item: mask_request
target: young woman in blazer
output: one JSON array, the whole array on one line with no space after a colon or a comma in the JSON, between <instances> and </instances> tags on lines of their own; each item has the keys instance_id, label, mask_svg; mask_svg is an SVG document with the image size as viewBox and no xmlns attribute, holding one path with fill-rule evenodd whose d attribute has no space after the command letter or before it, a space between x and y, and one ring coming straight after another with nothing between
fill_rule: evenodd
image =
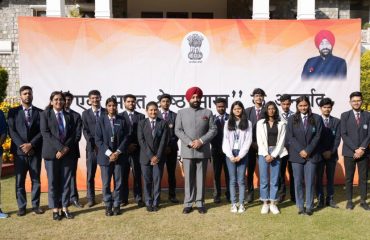
<instances>
[{"instance_id":1,"label":"young woman in blazer","mask_svg":"<svg viewBox=\"0 0 370 240\"><path fill-rule=\"evenodd\" d=\"M76 135L74 123L72 116L64 110L65 98L64 93L57 91L51 93L49 105L46 108L40 115L40 128L43 140L42 155L45 161L45 167L47 172L48 184L48 204L53 212L53 220L60 220L64 217L71 220L74 216L68 211L68 207L70 198L70 185L73 163L75 159L74 147ZM62 214L58 213L60 208L62 208Z\"/></svg>"},{"instance_id":2,"label":"young woman in blazer","mask_svg":"<svg viewBox=\"0 0 370 240\"><path fill-rule=\"evenodd\" d=\"M309 215L313 215L314 185L316 168L318 162L322 160L319 144L322 128L322 119L319 115L312 113L309 100L307 96L300 96L296 101L296 113L288 119L287 136L287 140L289 144L289 160L292 164L295 186L296 204L298 208L298 214ZM303 191L305 183L306 201L306 209L304 209L304 195Z\"/></svg>"},{"instance_id":3,"label":"young woman in blazer","mask_svg":"<svg viewBox=\"0 0 370 240\"><path fill-rule=\"evenodd\" d=\"M247 154L252 142L252 123L247 118L243 104L239 101L232 103L229 120L225 124L222 148L227 158L226 162L228 167L230 182L230 199L232 204L230 212L234 213L238 212L242 214L245 210L244 205L245 181L245 175L247 164ZM236 183L238 183L239 195L239 210L237 206L236 189Z\"/></svg>"},{"instance_id":4,"label":"young woman in blazer","mask_svg":"<svg viewBox=\"0 0 370 240\"><path fill-rule=\"evenodd\" d=\"M127 156L127 149L129 130L128 126L123 116L117 114L117 101L114 95L106 100L106 111L99 119L96 125L95 141L98 148L97 163L100 165L101 171L103 199L106 208L105 215L107 216L118 215L121 213L120 209L120 205L122 201L122 192L123 187L122 185L123 181L122 174L124 166L128 166L128 164L124 164L124 161L128 161ZM111 192L111 180L113 176L114 188L114 193Z\"/></svg>"},{"instance_id":5,"label":"young woman in blazer","mask_svg":"<svg viewBox=\"0 0 370 240\"><path fill-rule=\"evenodd\" d=\"M148 118L141 120L138 124L138 141L140 145L140 160L141 168L144 180L144 190L146 207L148 212L158 211L160 198L161 182L165 160L165 149L168 143L168 135L169 135L167 122L157 116L158 112L158 107L156 102L149 102L146 106L146 110Z\"/></svg>"},{"instance_id":6,"label":"young woman in blazer","mask_svg":"<svg viewBox=\"0 0 370 240\"><path fill-rule=\"evenodd\" d=\"M280 167L280 158L287 155L287 151L284 146L285 142L286 124L280 120L278 108L274 102L270 101L264 107L262 114L262 119L257 122L256 132L257 138L259 160L260 188L260 200L264 202L261 210L261 214L266 214L270 211L274 214L279 214L280 212L276 205L278 198L278 191ZM268 203L270 200L270 206Z\"/></svg>"}]
</instances>

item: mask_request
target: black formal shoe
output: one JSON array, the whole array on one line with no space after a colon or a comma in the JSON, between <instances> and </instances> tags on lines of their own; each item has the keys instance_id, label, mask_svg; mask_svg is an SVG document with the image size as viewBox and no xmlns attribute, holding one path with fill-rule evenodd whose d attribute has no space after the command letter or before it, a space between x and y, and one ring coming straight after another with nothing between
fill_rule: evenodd
<instances>
[{"instance_id":1,"label":"black formal shoe","mask_svg":"<svg viewBox=\"0 0 370 240\"><path fill-rule=\"evenodd\" d=\"M153 212L155 212L159 211L159 206L153 206L152 208Z\"/></svg>"},{"instance_id":2,"label":"black formal shoe","mask_svg":"<svg viewBox=\"0 0 370 240\"><path fill-rule=\"evenodd\" d=\"M183 214L190 214L188 213L192 212L192 207L185 207L183 210Z\"/></svg>"},{"instance_id":3,"label":"black formal shoe","mask_svg":"<svg viewBox=\"0 0 370 240\"><path fill-rule=\"evenodd\" d=\"M198 210L199 213L202 214L206 214L207 212L206 208L204 207L199 207Z\"/></svg>"},{"instance_id":4,"label":"black formal shoe","mask_svg":"<svg viewBox=\"0 0 370 240\"><path fill-rule=\"evenodd\" d=\"M95 200L89 200L87 204L88 207L90 208L94 206L96 204Z\"/></svg>"},{"instance_id":5,"label":"black formal shoe","mask_svg":"<svg viewBox=\"0 0 370 240\"><path fill-rule=\"evenodd\" d=\"M153 212L153 207L151 206L146 206L147 213L148 212Z\"/></svg>"},{"instance_id":6,"label":"black formal shoe","mask_svg":"<svg viewBox=\"0 0 370 240\"><path fill-rule=\"evenodd\" d=\"M278 199L278 203L281 203L285 201L285 195L280 195Z\"/></svg>"},{"instance_id":7,"label":"black formal shoe","mask_svg":"<svg viewBox=\"0 0 370 240\"><path fill-rule=\"evenodd\" d=\"M169 200L171 203L179 203L179 200L175 197L170 197Z\"/></svg>"},{"instance_id":8,"label":"black formal shoe","mask_svg":"<svg viewBox=\"0 0 370 240\"><path fill-rule=\"evenodd\" d=\"M317 204L317 208L318 208L321 209L319 208L324 208L325 204L324 206L324 200L322 199L320 200L319 200Z\"/></svg>"},{"instance_id":9,"label":"black formal shoe","mask_svg":"<svg viewBox=\"0 0 370 240\"><path fill-rule=\"evenodd\" d=\"M313 216L313 210L311 209L306 209L305 211L305 215L311 216L312 214Z\"/></svg>"},{"instance_id":10,"label":"black formal shoe","mask_svg":"<svg viewBox=\"0 0 370 240\"><path fill-rule=\"evenodd\" d=\"M107 216L113 216L113 212L111 207L106 207L105 214Z\"/></svg>"},{"instance_id":11,"label":"black formal shoe","mask_svg":"<svg viewBox=\"0 0 370 240\"><path fill-rule=\"evenodd\" d=\"M120 206L123 207L128 205L128 202L124 201L125 202L122 202Z\"/></svg>"},{"instance_id":12,"label":"black formal shoe","mask_svg":"<svg viewBox=\"0 0 370 240\"><path fill-rule=\"evenodd\" d=\"M58 213L60 212L53 212L53 220L60 221L62 218L60 214Z\"/></svg>"},{"instance_id":13,"label":"black formal shoe","mask_svg":"<svg viewBox=\"0 0 370 240\"><path fill-rule=\"evenodd\" d=\"M75 200L76 201L72 201L72 204L77 208L83 208L83 207L82 203L81 205L79 201Z\"/></svg>"},{"instance_id":14,"label":"black formal shoe","mask_svg":"<svg viewBox=\"0 0 370 240\"><path fill-rule=\"evenodd\" d=\"M354 205L352 201L347 201L346 208L346 209L353 210L354 209Z\"/></svg>"},{"instance_id":15,"label":"black formal shoe","mask_svg":"<svg viewBox=\"0 0 370 240\"><path fill-rule=\"evenodd\" d=\"M17 213L17 216L25 216L26 214L26 209L24 208L20 208Z\"/></svg>"},{"instance_id":16,"label":"black formal shoe","mask_svg":"<svg viewBox=\"0 0 370 240\"><path fill-rule=\"evenodd\" d=\"M329 200L331 201L327 201L326 204L326 205L331 207L332 208L339 208L334 200Z\"/></svg>"},{"instance_id":17,"label":"black formal shoe","mask_svg":"<svg viewBox=\"0 0 370 240\"><path fill-rule=\"evenodd\" d=\"M304 215L305 213L304 209L299 209L298 211L298 215Z\"/></svg>"},{"instance_id":18,"label":"black formal shoe","mask_svg":"<svg viewBox=\"0 0 370 240\"><path fill-rule=\"evenodd\" d=\"M32 209L33 213L37 215L43 214L45 212L39 207L35 207L33 208Z\"/></svg>"},{"instance_id":19,"label":"black formal shoe","mask_svg":"<svg viewBox=\"0 0 370 240\"><path fill-rule=\"evenodd\" d=\"M370 209L369 205L365 202L361 202L360 204L360 208L361 206L364 210L369 211Z\"/></svg>"},{"instance_id":20,"label":"black formal shoe","mask_svg":"<svg viewBox=\"0 0 370 240\"><path fill-rule=\"evenodd\" d=\"M120 215L121 213L120 207L114 207L113 210L113 215L116 216Z\"/></svg>"},{"instance_id":21,"label":"black formal shoe","mask_svg":"<svg viewBox=\"0 0 370 240\"><path fill-rule=\"evenodd\" d=\"M252 192L251 194L247 194L247 203L252 203L254 200L254 195Z\"/></svg>"},{"instance_id":22,"label":"black formal shoe","mask_svg":"<svg viewBox=\"0 0 370 240\"><path fill-rule=\"evenodd\" d=\"M221 201L220 197L214 197L213 201L216 205L217 204L221 203Z\"/></svg>"},{"instance_id":23,"label":"black formal shoe","mask_svg":"<svg viewBox=\"0 0 370 240\"><path fill-rule=\"evenodd\" d=\"M67 219L73 219L74 217L67 209L66 211L62 210L62 216L66 218Z\"/></svg>"},{"instance_id":24,"label":"black formal shoe","mask_svg":"<svg viewBox=\"0 0 370 240\"><path fill-rule=\"evenodd\" d=\"M138 201L137 204L138 208L141 208L145 206L144 202L142 201Z\"/></svg>"}]
</instances>

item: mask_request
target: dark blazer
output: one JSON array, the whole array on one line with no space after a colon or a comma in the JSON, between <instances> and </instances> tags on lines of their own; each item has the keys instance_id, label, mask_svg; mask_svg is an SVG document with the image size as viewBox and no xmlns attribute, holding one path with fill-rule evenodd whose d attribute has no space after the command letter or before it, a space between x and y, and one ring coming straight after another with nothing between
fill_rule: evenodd
<instances>
[{"instance_id":1,"label":"dark blazer","mask_svg":"<svg viewBox=\"0 0 370 240\"><path fill-rule=\"evenodd\" d=\"M250 107L245 109L245 114L247 115L247 119L251 121L252 125L252 133L253 135L252 142L257 142L256 133L257 116L256 115L255 106ZM262 116L262 112L263 106L261 109L260 115Z\"/></svg>"},{"instance_id":2,"label":"dark blazer","mask_svg":"<svg viewBox=\"0 0 370 240\"><path fill-rule=\"evenodd\" d=\"M319 148L321 152L330 151L331 151L332 155L333 158L338 159L338 149L340 142L341 138L340 125L340 121L339 119L332 116L330 116L329 119L329 124L326 128L324 124L323 124L321 136L320 141Z\"/></svg>"},{"instance_id":3,"label":"dark blazer","mask_svg":"<svg viewBox=\"0 0 370 240\"><path fill-rule=\"evenodd\" d=\"M222 146L224 127L221 122L217 115L214 115L214 121L217 127L217 134L211 141L212 151L224 152L222 150ZM229 114L227 113L225 113L224 121L224 125L225 123L229 118Z\"/></svg>"},{"instance_id":4,"label":"dark blazer","mask_svg":"<svg viewBox=\"0 0 370 240\"><path fill-rule=\"evenodd\" d=\"M25 113L22 106L18 106L9 110L8 114L8 118L9 134L12 140L11 145L11 153L19 155L25 155L20 148L21 145L25 143L31 143L36 156L41 156L42 142L42 136L40 130L40 114L42 110L32 105L31 121L31 125L28 129L26 122Z\"/></svg>"},{"instance_id":5,"label":"dark blazer","mask_svg":"<svg viewBox=\"0 0 370 240\"><path fill-rule=\"evenodd\" d=\"M302 71L301 78L304 79L310 79L315 80L315 78L346 78L347 74L347 68L346 61L342 58L330 55L324 59L320 56L313 57L308 59L305 64Z\"/></svg>"},{"instance_id":6,"label":"dark blazer","mask_svg":"<svg viewBox=\"0 0 370 240\"><path fill-rule=\"evenodd\" d=\"M123 116L125 120L129 127L130 131L129 135L128 144L137 144L138 146L138 150L136 151L139 151L139 144L138 140L137 135L138 122L143 119L145 119L145 115L136 111L133 112L132 121L132 125L127 111L125 111L119 114L119 115Z\"/></svg>"},{"instance_id":7,"label":"dark blazer","mask_svg":"<svg viewBox=\"0 0 370 240\"><path fill-rule=\"evenodd\" d=\"M81 115L77 112L71 109L70 110L69 114L70 113L73 119L76 130L75 138L75 142L73 152L75 153L76 157L76 158L80 158L80 154L79 143L81 139L82 133L82 122Z\"/></svg>"},{"instance_id":8,"label":"dark blazer","mask_svg":"<svg viewBox=\"0 0 370 240\"><path fill-rule=\"evenodd\" d=\"M125 153L127 150L127 145L128 141L129 131L128 125L123 117L119 115L116 115L114 123L115 140L115 144L111 143L112 131L110 121L108 116L109 115L105 114L100 116L99 122L97 123L96 128L95 142L98 147L97 161L99 165L107 166L110 164L109 157L105 154L108 149L114 152L118 150L122 152L121 153L117 161L123 161Z\"/></svg>"},{"instance_id":9,"label":"dark blazer","mask_svg":"<svg viewBox=\"0 0 370 240\"><path fill-rule=\"evenodd\" d=\"M174 130L175 128L175 124L177 115L175 112L171 111L169 111L167 122L168 124L168 135L169 133L168 140L168 146L171 147L172 150L177 151L178 151L178 138L175 134ZM158 113L158 118L163 119L162 113L159 110Z\"/></svg>"},{"instance_id":10,"label":"dark blazer","mask_svg":"<svg viewBox=\"0 0 370 240\"><path fill-rule=\"evenodd\" d=\"M308 123L307 129L305 130L300 115L298 123L294 123L294 115L288 118L287 134L286 136L289 140L289 161L294 162L300 163L304 163L306 160L300 157L299 152L305 150L309 155L306 161L311 161L314 163L318 162L322 160L320 151L319 146L322 130L322 124L323 126L321 115L313 114L307 119ZM310 119L313 118L315 123L314 125L310 124Z\"/></svg>"},{"instance_id":11,"label":"dark blazer","mask_svg":"<svg viewBox=\"0 0 370 240\"><path fill-rule=\"evenodd\" d=\"M357 126L353 110L350 110L341 114L341 134L343 141L343 148L342 152L343 156L349 157L353 157L354 153L357 148L361 147L365 148L365 154L369 154L368 148L370 141L370 130L369 126L370 120L370 113L363 111L361 111L360 116L360 124L358 128Z\"/></svg>"},{"instance_id":12,"label":"dark blazer","mask_svg":"<svg viewBox=\"0 0 370 240\"><path fill-rule=\"evenodd\" d=\"M150 165L150 160L153 156L157 156L160 161L164 161L163 154L164 154L164 150L168 143L168 125L166 121L157 117L155 125L154 139L152 133L151 124L149 118L139 121L137 131L138 131L137 135L140 146L140 163L144 165Z\"/></svg>"},{"instance_id":13,"label":"dark blazer","mask_svg":"<svg viewBox=\"0 0 370 240\"><path fill-rule=\"evenodd\" d=\"M40 125L41 133L43 138L42 153L42 157L48 160L55 159L56 153L61 150L66 146L71 150L63 157L74 157L75 153L73 152L75 143L76 135L76 128L74 124L73 118L70 114L65 111L63 113L65 120L65 127L66 135L64 143L61 142L59 138L59 132L57 119L54 110L51 108L43 111L40 115Z\"/></svg>"},{"instance_id":14,"label":"dark blazer","mask_svg":"<svg viewBox=\"0 0 370 240\"><path fill-rule=\"evenodd\" d=\"M95 135L96 123L96 119L93 111L91 107L90 109L83 111L82 116L83 130L83 134L86 140L86 149L89 153L90 152L94 151L95 147ZM105 108L101 108L101 111L100 116L104 115L105 113Z\"/></svg>"}]
</instances>

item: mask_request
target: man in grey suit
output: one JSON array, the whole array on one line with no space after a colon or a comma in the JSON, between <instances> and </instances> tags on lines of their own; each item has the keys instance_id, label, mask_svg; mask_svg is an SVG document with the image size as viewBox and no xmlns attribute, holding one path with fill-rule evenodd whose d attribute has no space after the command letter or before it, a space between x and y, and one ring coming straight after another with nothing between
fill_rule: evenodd
<instances>
[{"instance_id":1,"label":"man in grey suit","mask_svg":"<svg viewBox=\"0 0 370 240\"><path fill-rule=\"evenodd\" d=\"M211 159L210 143L217 133L217 128L214 122L212 111L200 107L200 101L203 95L201 88L193 87L186 91L186 98L189 103L190 107L179 111L176 120L175 129L175 133L181 141L181 154L183 161L185 176L185 187L184 206L183 213L187 214L191 212L193 203L195 200L199 213L204 214L206 213L206 209L204 205L205 183L208 159Z\"/></svg>"}]
</instances>

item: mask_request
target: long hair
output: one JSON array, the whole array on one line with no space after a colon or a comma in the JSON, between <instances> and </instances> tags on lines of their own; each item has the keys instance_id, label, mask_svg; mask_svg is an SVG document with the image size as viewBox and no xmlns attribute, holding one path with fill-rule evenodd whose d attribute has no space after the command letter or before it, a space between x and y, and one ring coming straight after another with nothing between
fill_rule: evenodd
<instances>
[{"instance_id":1,"label":"long hair","mask_svg":"<svg viewBox=\"0 0 370 240\"><path fill-rule=\"evenodd\" d=\"M265 123L268 122L269 118L268 113L268 108L269 106L273 106L275 110L275 112L273 118L275 123L279 122L280 120L279 111L276 104L274 103L276 102L270 101L268 102L267 102L263 108L262 113L262 118L265 119Z\"/></svg>"},{"instance_id":2,"label":"long hair","mask_svg":"<svg viewBox=\"0 0 370 240\"><path fill-rule=\"evenodd\" d=\"M50 96L49 100L49 104L46 106L45 110L49 110L53 108L52 104L51 103L51 102L56 95L61 95L62 98L65 102L65 96L62 91L53 91Z\"/></svg>"},{"instance_id":3,"label":"long hair","mask_svg":"<svg viewBox=\"0 0 370 240\"><path fill-rule=\"evenodd\" d=\"M244 105L240 101L236 101L231 105L230 116L228 122L228 130L230 130L231 131L236 130L236 118L233 112L233 108L236 106L238 106L242 109L240 122L238 128L242 130L246 130L248 127L248 121L247 117L245 113Z\"/></svg>"},{"instance_id":4,"label":"long hair","mask_svg":"<svg viewBox=\"0 0 370 240\"><path fill-rule=\"evenodd\" d=\"M308 97L304 95L303 95L296 99L296 112L293 116L293 123L294 125L298 125L301 120L301 114L298 109L298 107L299 103L303 101L307 103L308 104L307 119L308 123L314 126L315 124L315 119L313 118L313 114L311 109L310 102Z\"/></svg>"}]
</instances>

